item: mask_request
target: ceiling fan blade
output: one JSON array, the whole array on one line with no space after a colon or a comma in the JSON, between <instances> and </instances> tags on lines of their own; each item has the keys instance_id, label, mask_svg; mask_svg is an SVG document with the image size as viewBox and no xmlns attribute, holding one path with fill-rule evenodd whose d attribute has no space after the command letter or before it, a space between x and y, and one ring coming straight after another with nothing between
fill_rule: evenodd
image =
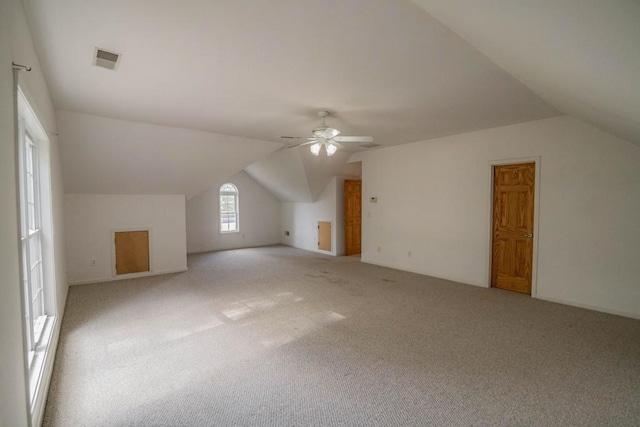
<instances>
[{"instance_id":1,"label":"ceiling fan blade","mask_svg":"<svg viewBox=\"0 0 640 427\"><path fill-rule=\"evenodd\" d=\"M314 130L313 133L316 137L322 137L326 139L331 139L337 136L341 133L341 131L337 129L329 127L325 127L327 128L319 128Z\"/></svg>"},{"instance_id":2,"label":"ceiling fan blade","mask_svg":"<svg viewBox=\"0 0 640 427\"><path fill-rule=\"evenodd\" d=\"M281 138L288 139L300 139L309 140L313 140L316 138L308 137L303 137L285 136L281 136Z\"/></svg>"},{"instance_id":3,"label":"ceiling fan blade","mask_svg":"<svg viewBox=\"0 0 640 427\"><path fill-rule=\"evenodd\" d=\"M302 142L297 144L286 147L287 148L294 148L307 145L313 144L317 142L317 140L315 139L311 139L311 140L306 142ZM306 138L304 139L308 139L310 138Z\"/></svg>"},{"instance_id":4,"label":"ceiling fan blade","mask_svg":"<svg viewBox=\"0 0 640 427\"><path fill-rule=\"evenodd\" d=\"M373 137L369 136L337 136L332 140L340 142L371 142L373 141Z\"/></svg>"}]
</instances>

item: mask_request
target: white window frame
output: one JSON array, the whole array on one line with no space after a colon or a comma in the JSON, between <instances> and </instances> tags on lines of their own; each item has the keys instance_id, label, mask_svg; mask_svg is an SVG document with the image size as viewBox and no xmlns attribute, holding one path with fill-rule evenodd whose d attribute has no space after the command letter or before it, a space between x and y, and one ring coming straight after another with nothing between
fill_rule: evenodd
<instances>
[{"instance_id":1,"label":"white window frame","mask_svg":"<svg viewBox=\"0 0 640 427\"><path fill-rule=\"evenodd\" d=\"M224 184L220 187L219 194L219 227L220 233L226 234L231 233L239 233L239 192L237 186L229 182ZM223 197L233 197L235 209L233 212L223 212ZM227 229L229 224L231 216L233 216L233 221L235 224L235 229L231 230ZM224 229L225 220L226 218L227 230Z\"/></svg>"},{"instance_id":2,"label":"white window frame","mask_svg":"<svg viewBox=\"0 0 640 427\"><path fill-rule=\"evenodd\" d=\"M20 180L21 234L23 290L25 297L25 319L27 328L27 346L29 353L29 365L31 366L42 332L46 319L44 304L42 237L41 205L39 172L38 147L37 142L26 127L25 122L21 119L19 123L20 159Z\"/></svg>"},{"instance_id":3,"label":"white window frame","mask_svg":"<svg viewBox=\"0 0 640 427\"><path fill-rule=\"evenodd\" d=\"M25 345L31 415L40 420L46 386L41 387L46 362L50 365L48 354L52 342L57 310L52 221L50 162L48 137L22 90L18 87L17 94L18 128L17 143L18 161L17 170L19 186L19 205L21 276Z\"/></svg>"}]
</instances>

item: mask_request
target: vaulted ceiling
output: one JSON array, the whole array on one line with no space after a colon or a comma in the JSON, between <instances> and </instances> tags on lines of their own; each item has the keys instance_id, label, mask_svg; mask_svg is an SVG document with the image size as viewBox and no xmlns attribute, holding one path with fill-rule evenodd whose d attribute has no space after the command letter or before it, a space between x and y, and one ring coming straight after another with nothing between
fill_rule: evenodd
<instances>
[{"instance_id":1,"label":"vaulted ceiling","mask_svg":"<svg viewBox=\"0 0 640 427\"><path fill-rule=\"evenodd\" d=\"M584 2L579 0L514 2L503 1L395 0L191 0L187 2L127 1L24 0L41 60L56 107L60 109L60 139L66 190L86 192L130 192L134 181L136 192L180 192L191 195L212 179L211 170L232 174L252 164L247 171L282 200L313 200L331 173L343 173L348 154L311 159L306 148L283 150L281 135L307 136L319 122L315 112L326 109L332 113L328 123L348 135L371 135L380 145L393 145L571 113L636 142L640 136L638 125L637 51L631 52L629 41L637 42L637 29L629 27L630 17L623 17L619 29L614 22L598 23L598 13L605 13L607 20L636 13L636 7L623 0ZM139 163L118 160L118 167L88 167L99 159L98 152L115 162L121 155L106 153L137 146L146 152L145 167L171 164L180 184L141 179ZM116 72L91 65L96 46L123 54ZM138 125L122 127L119 135L99 120L104 117ZM197 168L188 155L173 164L168 157L175 150L194 150ZM215 149L195 149L177 129L200 133L191 135L198 146L209 143ZM143 126L156 126L143 145L133 128ZM583 37L600 42L586 48L576 42ZM154 140L161 140L161 149L154 150ZM619 50L607 50L615 43ZM123 138L132 142L123 147Z\"/></svg>"},{"instance_id":2,"label":"vaulted ceiling","mask_svg":"<svg viewBox=\"0 0 640 427\"><path fill-rule=\"evenodd\" d=\"M454 31L491 60L561 112L579 118L640 146L640 0L608 0L604 1L560 0L511 1L505 0L413 0L427 12Z\"/></svg>"}]
</instances>

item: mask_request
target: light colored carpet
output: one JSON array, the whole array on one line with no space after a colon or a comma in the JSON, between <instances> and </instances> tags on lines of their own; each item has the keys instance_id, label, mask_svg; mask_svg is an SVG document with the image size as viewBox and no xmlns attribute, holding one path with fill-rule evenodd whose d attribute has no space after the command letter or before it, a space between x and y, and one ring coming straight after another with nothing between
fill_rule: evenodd
<instances>
[{"instance_id":1,"label":"light colored carpet","mask_svg":"<svg viewBox=\"0 0 640 427\"><path fill-rule=\"evenodd\" d=\"M419 425L640 425L640 321L541 301L514 293L465 285L361 263L354 257L335 258L280 246L190 255L188 273L71 287L44 420L44 426L88 426L363 425L396 426Z\"/></svg>"}]
</instances>

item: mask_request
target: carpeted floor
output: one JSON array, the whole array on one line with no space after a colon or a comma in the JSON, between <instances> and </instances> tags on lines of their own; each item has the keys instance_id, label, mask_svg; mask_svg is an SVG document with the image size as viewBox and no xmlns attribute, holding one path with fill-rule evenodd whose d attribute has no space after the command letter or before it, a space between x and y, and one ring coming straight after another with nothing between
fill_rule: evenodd
<instances>
[{"instance_id":1,"label":"carpeted floor","mask_svg":"<svg viewBox=\"0 0 640 427\"><path fill-rule=\"evenodd\" d=\"M360 263L356 257L335 258L291 248L279 246L190 255L188 273L71 287L44 419L44 426L216 426L241 425L302 426L320 425L383 426L434 425L640 425L640 321L537 300L516 293L476 287Z\"/></svg>"}]
</instances>

